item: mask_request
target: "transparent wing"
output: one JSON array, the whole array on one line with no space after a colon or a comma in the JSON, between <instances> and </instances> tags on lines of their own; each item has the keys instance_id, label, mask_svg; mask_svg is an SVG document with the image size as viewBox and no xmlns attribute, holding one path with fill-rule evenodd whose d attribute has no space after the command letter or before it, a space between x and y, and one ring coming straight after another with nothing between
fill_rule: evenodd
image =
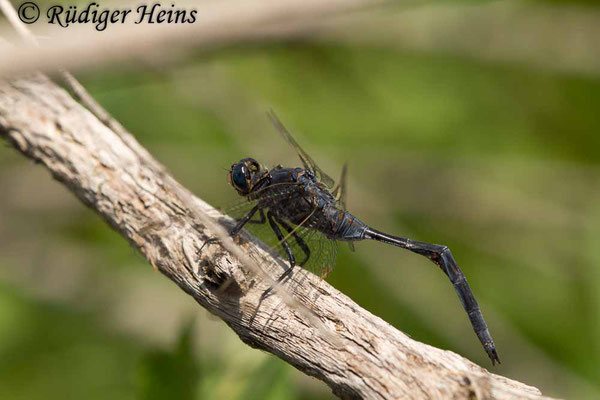
<instances>
[{"instance_id":1,"label":"transparent wing","mask_svg":"<svg viewBox=\"0 0 600 400\"><path fill-rule=\"evenodd\" d=\"M335 197L339 207L343 210L347 210L346 203L346 197L347 189L346 191L347 186L346 182L347 168L347 163L344 163L341 174L338 184L332 192L333 196ZM355 251L354 243L351 241L347 241L348 244L351 251Z\"/></svg>"},{"instance_id":2,"label":"transparent wing","mask_svg":"<svg viewBox=\"0 0 600 400\"><path fill-rule=\"evenodd\" d=\"M236 221L243 217L262 201L263 202L279 202L290 201L300 195L297 189L298 184L290 183L282 183L280 184L272 184L265 188L252 192L252 199L242 198L221 208L224 213L225 213ZM256 215L253 219L256 219Z\"/></svg>"},{"instance_id":3,"label":"transparent wing","mask_svg":"<svg viewBox=\"0 0 600 400\"><path fill-rule=\"evenodd\" d=\"M297 265L315 274L324 279L328 276L335 267L337 255L337 246L336 242L328 238L321 232L310 227L303 227L298 229L296 238L291 235L286 239L291 248L296 260ZM283 246L279 244L274 248L282 258L287 259ZM307 247L310 252L307 259L303 247Z\"/></svg>"},{"instance_id":4,"label":"transparent wing","mask_svg":"<svg viewBox=\"0 0 600 400\"><path fill-rule=\"evenodd\" d=\"M287 219L275 220L276 224L283 236L283 240L288 244L298 266L302 267L324 278L332 271L335 265L337 254L336 242L328 238L321 232L314 229L312 219L308 218L300 225L294 224ZM243 230L257 238L274 253L281 258L286 268L289 267L289 259L283 241L278 238L267 218L268 207L257 211L249 222L245 225ZM245 200L226 207L223 211L233 220L223 221L228 229L232 228L236 221L248 214L261 201L265 201L266 194L259 199L249 201ZM293 201L295 196L300 196L294 184L285 184L268 193L269 201ZM243 244L243 247L250 249L251 247ZM294 219L292 215L288 215L289 219Z\"/></svg>"},{"instance_id":5,"label":"transparent wing","mask_svg":"<svg viewBox=\"0 0 600 400\"><path fill-rule=\"evenodd\" d=\"M296 267L301 267L325 279L335 267L337 255L337 247L336 242L328 238L321 232L309 226L298 226L293 224L288 221L283 220L276 223L285 238L283 240L288 244L295 259ZM267 220L264 224L246 224L245 229L249 232L262 240L283 262L286 269L289 267L289 259L283 241L278 239Z\"/></svg>"},{"instance_id":6,"label":"transparent wing","mask_svg":"<svg viewBox=\"0 0 600 400\"><path fill-rule=\"evenodd\" d=\"M344 163L341 174L338 184L332 192L333 195L343 210L346 210L346 187L347 163Z\"/></svg>"},{"instance_id":7,"label":"transparent wing","mask_svg":"<svg viewBox=\"0 0 600 400\"><path fill-rule=\"evenodd\" d=\"M274 126L286 140L296 151L303 164L304 168L313 172L317 178L329 188L332 189L335 183L333 179L320 169L312 159L299 145L287 130L271 109L268 113L268 115Z\"/></svg>"}]
</instances>

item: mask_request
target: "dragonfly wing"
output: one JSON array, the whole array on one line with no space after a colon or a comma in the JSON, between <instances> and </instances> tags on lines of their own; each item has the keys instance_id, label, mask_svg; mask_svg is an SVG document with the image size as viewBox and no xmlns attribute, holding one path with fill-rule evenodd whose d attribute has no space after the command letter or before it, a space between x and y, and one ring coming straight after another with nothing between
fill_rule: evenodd
<instances>
[{"instance_id":1,"label":"dragonfly wing","mask_svg":"<svg viewBox=\"0 0 600 400\"><path fill-rule=\"evenodd\" d=\"M314 173L317 178L329 188L332 189L335 183L333 179L320 169L313 160L299 145L284 126L272 110L269 110L268 115L274 126L291 146L292 145L297 153L303 164L305 169L308 169Z\"/></svg>"},{"instance_id":2,"label":"dragonfly wing","mask_svg":"<svg viewBox=\"0 0 600 400\"><path fill-rule=\"evenodd\" d=\"M294 183L283 183L279 184L270 185L262 189L252 192L252 198L245 197L227 205L222 207L222 211L236 221L244 217L247 213L261 202L270 202L274 203L284 201L288 201L292 200L299 195L297 188L298 185Z\"/></svg>"},{"instance_id":3,"label":"dragonfly wing","mask_svg":"<svg viewBox=\"0 0 600 400\"><path fill-rule=\"evenodd\" d=\"M260 208L254 214L252 218L244 225L242 232L248 232L260 240L264 244L270 247L277 241L274 233L266 219L266 212L268 208L263 207L263 202L272 202L274 203L294 200L294 196L298 196L297 185L286 183L287 184L272 185L264 189L266 193L260 193L263 189L253 192L257 195L251 199L245 197L221 207L221 211L227 215L219 220L228 232L232 230L238 221L247 215L255 208ZM248 241L252 239L246 235L245 240Z\"/></svg>"},{"instance_id":4,"label":"dragonfly wing","mask_svg":"<svg viewBox=\"0 0 600 400\"><path fill-rule=\"evenodd\" d=\"M280 184L274 184L260 190L252 192L252 198L245 197L222 208L222 211L230 218L224 218L220 221L229 231L233 228L235 224L253 210L258 208L251 219L244 225L244 230L255 236L271 248L277 245L277 238L267 219L267 214L270 205L296 201L303 195L298 190L297 184L291 183L284 183ZM294 219L295 215L288 215L287 218Z\"/></svg>"},{"instance_id":5,"label":"dragonfly wing","mask_svg":"<svg viewBox=\"0 0 600 400\"><path fill-rule=\"evenodd\" d=\"M346 210L346 190L347 186L346 183L347 167L347 163L344 163L341 174L340 179L337 186L332 192L333 195L341 206L342 210Z\"/></svg>"},{"instance_id":6,"label":"dragonfly wing","mask_svg":"<svg viewBox=\"0 0 600 400\"><path fill-rule=\"evenodd\" d=\"M333 195L336 199L340 208L343 210L346 210L346 202L347 186L346 182L347 170L347 163L344 163L341 174L340 179L337 186L332 192ZM354 243L349 240L348 244L351 251L355 251Z\"/></svg>"},{"instance_id":7,"label":"dragonfly wing","mask_svg":"<svg viewBox=\"0 0 600 400\"><path fill-rule=\"evenodd\" d=\"M328 276L335 266L337 255L337 246L336 242L328 238L321 232L308 226L304 226L296 229L293 235L287 235L285 228L281 229L286 237L286 241L291 249L296 261L296 265L301 267L315 274L324 279ZM286 252L282 243L278 243L274 248L280 257L287 260ZM308 255L306 250L308 248Z\"/></svg>"},{"instance_id":8,"label":"dragonfly wing","mask_svg":"<svg viewBox=\"0 0 600 400\"><path fill-rule=\"evenodd\" d=\"M285 219L276 220L275 222L294 256L296 264L324 278L332 271L336 261L337 253L336 242L328 238L318 230L311 226L310 218L306 218L300 225L293 224L290 220L299 220L293 215L287 215ZM264 201L264 198L250 201L244 200L229 207L224 211L234 220L224 221L228 229L232 228L236 221L248 214L254 207L259 206L258 210L250 221L246 223L243 230L259 239L261 243L243 243L242 247L249 248L253 245L264 245L271 249L273 253L281 258L286 266L290 265L283 241L278 238L267 218L268 207L260 210L260 200ZM269 193L270 201L293 201L295 196L301 196L294 184L283 185L276 191Z\"/></svg>"}]
</instances>

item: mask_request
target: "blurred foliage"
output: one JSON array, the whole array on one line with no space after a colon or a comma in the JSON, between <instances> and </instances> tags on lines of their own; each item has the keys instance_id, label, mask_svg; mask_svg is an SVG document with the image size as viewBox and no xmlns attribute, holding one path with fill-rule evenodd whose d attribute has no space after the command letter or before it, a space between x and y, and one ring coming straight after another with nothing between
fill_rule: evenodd
<instances>
[{"instance_id":1,"label":"blurred foliage","mask_svg":"<svg viewBox=\"0 0 600 400\"><path fill-rule=\"evenodd\" d=\"M299 163L294 154L269 125L264 112L272 107L322 168L336 177L344 160L349 160L349 208L364 221L393 233L450 246L481 303L504 364L492 371L538 386L548 395L584 399L600 397L600 259L597 248L600 238L600 135L600 79L446 55L338 45L290 42L282 44L246 46L197 55L193 62L168 69L116 69L97 71L80 77L95 97L189 188L213 205L225 204L236 197L225 181L225 169L242 157L253 156L267 165ZM190 317L166 321L180 306L168 302L155 310L154 296L139 298L140 307L149 309L151 323L143 329L124 329L107 314L116 309L127 310L119 293L120 278L132 275L137 283L150 275L151 268L99 219L10 149L1 149L0 158L0 270L0 388L0 398L141 398L314 399L331 397L329 390L278 359L245 347L224 325L204 317L198 323L180 325ZM342 245L337 268L327 280L367 309L418 340L458 352L485 366L489 365L449 283L437 269L419 257L373 243L360 243L355 254ZM185 296L161 278L150 278L163 284L166 298ZM129 313L122 318L133 321L139 316ZM155 339L166 331L170 340Z\"/></svg>"},{"instance_id":2,"label":"blurred foliage","mask_svg":"<svg viewBox=\"0 0 600 400\"><path fill-rule=\"evenodd\" d=\"M112 338L110 332L98 330L89 314L71 311L64 307L41 302L34 302L4 285L0 291L0 320L1 324L0 359L0 399L26 399L30 400L54 398L73 399L104 399L109 392L111 398L120 399L131 398L131 372L135 367L135 359L140 350L133 340L126 338Z\"/></svg>"},{"instance_id":3,"label":"blurred foliage","mask_svg":"<svg viewBox=\"0 0 600 400\"><path fill-rule=\"evenodd\" d=\"M195 358L193 346L194 326L190 322L182 331L173 351L167 351L160 349L152 350L140 360L138 398L144 400L155 400L168 398L175 400L185 400L198 398L196 394L198 382L201 376L198 363Z\"/></svg>"}]
</instances>

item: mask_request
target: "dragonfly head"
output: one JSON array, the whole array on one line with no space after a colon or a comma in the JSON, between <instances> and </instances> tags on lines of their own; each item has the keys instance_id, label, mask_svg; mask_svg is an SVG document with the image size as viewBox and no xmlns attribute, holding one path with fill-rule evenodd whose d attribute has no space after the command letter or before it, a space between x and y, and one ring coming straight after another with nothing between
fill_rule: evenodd
<instances>
[{"instance_id":1,"label":"dragonfly head","mask_svg":"<svg viewBox=\"0 0 600 400\"><path fill-rule=\"evenodd\" d=\"M248 195L252 189L255 177L260 170L259 162L251 158L245 158L240 161L232 165L227 177L228 181L240 195Z\"/></svg>"}]
</instances>

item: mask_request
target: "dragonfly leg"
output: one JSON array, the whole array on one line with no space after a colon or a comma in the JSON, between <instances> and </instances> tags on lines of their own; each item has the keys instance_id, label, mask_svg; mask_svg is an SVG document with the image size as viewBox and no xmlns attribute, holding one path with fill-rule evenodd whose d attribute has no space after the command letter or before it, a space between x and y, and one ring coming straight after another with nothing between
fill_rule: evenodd
<instances>
[{"instance_id":1,"label":"dragonfly leg","mask_svg":"<svg viewBox=\"0 0 600 400\"><path fill-rule=\"evenodd\" d=\"M198 254L200 254L205 246L219 242L219 239L215 237L211 237L213 238L208 238L202 245L200 249L198 250Z\"/></svg>"},{"instance_id":2,"label":"dragonfly leg","mask_svg":"<svg viewBox=\"0 0 600 400\"><path fill-rule=\"evenodd\" d=\"M277 283L281 283L286 277L290 275L295 265L295 258L291 249L275 220L276 217L269 210L267 213L267 218L271 227L284 248L287 255L290 263L290 267L277 279ZM272 289L271 287L265 291L261 297L261 301L268 296Z\"/></svg>"},{"instance_id":3,"label":"dragonfly leg","mask_svg":"<svg viewBox=\"0 0 600 400\"><path fill-rule=\"evenodd\" d=\"M277 222L286 229L286 230L294 239L300 248L301 248L305 255L305 257L301 263L296 264L302 267L308 260L310 256L310 249L306 243L294 230L291 226L281 219L277 218Z\"/></svg>"},{"instance_id":4,"label":"dragonfly leg","mask_svg":"<svg viewBox=\"0 0 600 400\"><path fill-rule=\"evenodd\" d=\"M271 227L273 230L284 249L288 258L290 265L289 271L295 266L295 258L293 253L289 245L280 229L275 220L275 217L270 210L267 213L267 218Z\"/></svg>"},{"instance_id":5,"label":"dragonfly leg","mask_svg":"<svg viewBox=\"0 0 600 400\"><path fill-rule=\"evenodd\" d=\"M246 214L243 218L236 222L236 224L229 233L233 238L241 230L246 223L262 223L266 222L264 214L263 209L260 209L256 206ZM219 240L217 237L213 237L206 240L198 251L198 253L201 253L205 246L219 242ZM257 212L255 211L259 211L261 217L261 221L251 221L252 216Z\"/></svg>"},{"instance_id":6,"label":"dragonfly leg","mask_svg":"<svg viewBox=\"0 0 600 400\"><path fill-rule=\"evenodd\" d=\"M491 360L493 365L497 362L500 363L495 346L494 342L490 334L478 304L468 284L465 276L457 264L450 250L447 246L425 243L390 235L368 228L365 232L364 238L371 239L398 246L404 248L428 258L441 268L443 272L447 275L454 287L461 301L463 307L468 315L473 328L484 348Z\"/></svg>"},{"instance_id":7,"label":"dragonfly leg","mask_svg":"<svg viewBox=\"0 0 600 400\"><path fill-rule=\"evenodd\" d=\"M243 217L239 220L237 221L235 225L230 232L231 236L236 236L246 223L251 220L251 219L254 215L259 209L259 207L255 206Z\"/></svg>"},{"instance_id":8,"label":"dragonfly leg","mask_svg":"<svg viewBox=\"0 0 600 400\"><path fill-rule=\"evenodd\" d=\"M248 223L257 224L264 224L266 221L264 211L262 208L258 210L260 218L259 220L251 220L253 219L248 220Z\"/></svg>"}]
</instances>

